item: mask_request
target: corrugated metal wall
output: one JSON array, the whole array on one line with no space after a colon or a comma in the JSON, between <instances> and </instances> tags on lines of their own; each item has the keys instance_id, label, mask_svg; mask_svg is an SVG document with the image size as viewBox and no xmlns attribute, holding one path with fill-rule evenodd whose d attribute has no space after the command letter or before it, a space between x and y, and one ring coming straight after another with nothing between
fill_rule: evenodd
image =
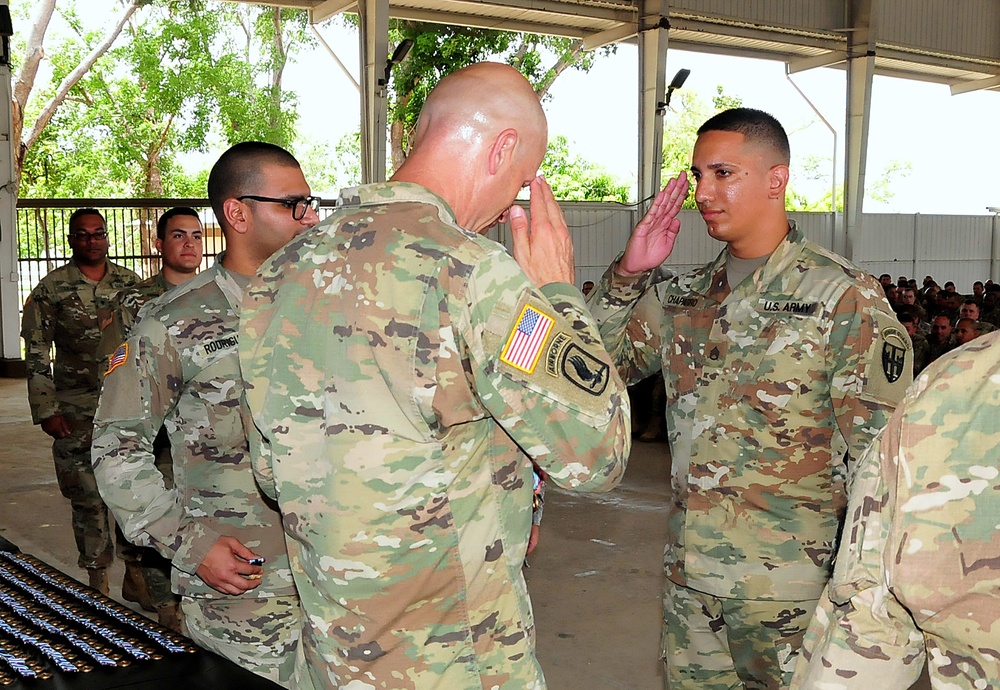
<instances>
[{"instance_id":1,"label":"corrugated metal wall","mask_svg":"<svg viewBox=\"0 0 1000 690\"><path fill-rule=\"evenodd\" d=\"M993 216L955 216L888 214L865 214L864 229L855 252L855 263L873 274L889 273L894 279L901 275L922 280L925 275L931 275L942 285L949 280L955 282L960 292L971 293L974 280L987 280L991 274L992 232ZM631 207L604 204L568 202L561 204L574 242L578 286L586 280L597 281L611 262L624 248L632 228L640 217ZM689 270L713 260L724 246L707 235L704 224L697 211L685 210L680 215L682 228L673 253L665 264L679 272ZM828 249L834 249L834 217L827 213L789 213L790 217L809 239ZM491 237L511 247L509 226L503 225L490 232Z\"/></svg>"},{"instance_id":2,"label":"corrugated metal wall","mask_svg":"<svg viewBox=\"0 0 1000 690\"><path fill-rule=\"evenodd\" d=\"M768 0L764 3L760 0L673 0L670 4L672 12L687 11L695 14L735 18L749 23L797 28L810 31L821 30L831 30L842 28L844 19L844 0Z\"/></svg>"},{"instance_id":3,"label":"corrugated metal wall","mask_svg":"<svg viewBox=\"0 0 1000 690\"><path fill-rule=\"evenodd\" d=\"M963 0L959 2L943 0L884 0L879 6L877 33L879 42L916 47L938 53L993 58L1000 56L997 38L1000 33L1000 4L995 0Z\"/></svg>"}]
</instances>

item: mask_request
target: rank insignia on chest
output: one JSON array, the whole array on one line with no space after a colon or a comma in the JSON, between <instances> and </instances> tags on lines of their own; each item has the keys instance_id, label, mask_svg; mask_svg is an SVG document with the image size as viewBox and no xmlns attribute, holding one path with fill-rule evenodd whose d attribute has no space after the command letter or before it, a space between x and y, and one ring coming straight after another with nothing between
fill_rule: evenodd
<instances>
[{"instance_id":1,"label":"rank insignia on chest","mask_svg":"<svg viewBox=\"0 0 1000 690\"><path fill-rule=\"evenodd\" d=\"M500 361L529 374L533 373L541 353L554 324L554 319L529 305L525 305L516 325L509 335L507 342L500 356Z\"/></svg>"},{"instance_id":2,"label":"rank insignia on chest","mask_svg":"<svg viewBox=\"0 0 1000 690\"><path fill-rule=\"evenodd\" d=\"M128 343L122 343L110 357L107 371L105 373L105 377L115 369L125 363L128 357Z\"/></svg>"}]
</instances>

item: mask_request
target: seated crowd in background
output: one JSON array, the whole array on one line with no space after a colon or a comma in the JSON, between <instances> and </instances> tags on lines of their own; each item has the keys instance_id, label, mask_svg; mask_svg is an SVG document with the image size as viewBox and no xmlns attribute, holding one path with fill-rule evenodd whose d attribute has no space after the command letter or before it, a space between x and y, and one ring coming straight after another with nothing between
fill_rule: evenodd
<instances>
[{"instance_id":1,"label":"seated crowd in background","mask_svg":"<svg viewBox=\"0 0 1000 690\"><path fill-rule=\"evenodd\" d=\"M909 335L914 346L914 375L943 354L997 328L1000 324L1000 286L991 280L974 282L972 294L959 293L954 282L947 281L942 289L931 276L926 276L919 288L915 279L900 275L895 283L889 274L882 274L879 278L889 303Z\"/></svg>"}]
</instances>

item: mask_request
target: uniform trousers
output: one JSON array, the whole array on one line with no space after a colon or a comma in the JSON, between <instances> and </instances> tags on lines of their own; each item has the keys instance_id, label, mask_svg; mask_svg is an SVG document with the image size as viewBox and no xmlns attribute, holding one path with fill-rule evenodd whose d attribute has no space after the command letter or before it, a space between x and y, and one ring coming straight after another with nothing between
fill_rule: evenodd
<instances>
[{"instance_id":1,"label":"uniform trousers","mask_svg":"<svg viewBox=\"0 0 1000 690\"><path fill-rule=\"evenodd\" d=\"M671 690L778 690L789 686L808 623L817 605L817 600L796 601L748 600L715 597L666 580L663 600L663 624L661 642L661 657L664 663L664 688Z\"/></svg>"}]
</instances>

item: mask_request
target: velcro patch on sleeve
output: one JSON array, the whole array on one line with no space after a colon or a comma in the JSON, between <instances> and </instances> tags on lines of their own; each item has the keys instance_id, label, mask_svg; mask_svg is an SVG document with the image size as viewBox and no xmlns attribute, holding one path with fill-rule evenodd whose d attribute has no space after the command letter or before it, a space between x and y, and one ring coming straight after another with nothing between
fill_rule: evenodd
<instances>
[{"instance_id":1,"label":"velcro patch on sleeve","mask_svg":"<svg viewBox=\"0 0 1000 690\"><path fill-rule=\"evenodd\" d=\"M129 351L128 344L127 342L120 345L110 357L107 371L105 372L105 376L109 375L117 368L127 361Z\"/></svg>"},{"instance_id":2,"label":"velcro patch on sleeve","mask_svg":"<svg viewBox=\"0 0 1000 690\"><path fill-rule=\"evenodd\" d=\"M870 351L863 394L868 399L895 406L902 398L912 379L913 353L909 338L893 315L876 310L871 311L877 326L878 336L874 340Z\"/></svg>"},{"instance_id":3,"label":"velcro patch on sleeve","mask_svg":"<svg viewBox=\"0 0 1000 690\"><path fill-rule=\"evenodd\" d=\"M528 374L533 373L554 324L554 319L530 304L526 304L509 336L500 356L500 361Z\"/></svg>"}]
</instances>

